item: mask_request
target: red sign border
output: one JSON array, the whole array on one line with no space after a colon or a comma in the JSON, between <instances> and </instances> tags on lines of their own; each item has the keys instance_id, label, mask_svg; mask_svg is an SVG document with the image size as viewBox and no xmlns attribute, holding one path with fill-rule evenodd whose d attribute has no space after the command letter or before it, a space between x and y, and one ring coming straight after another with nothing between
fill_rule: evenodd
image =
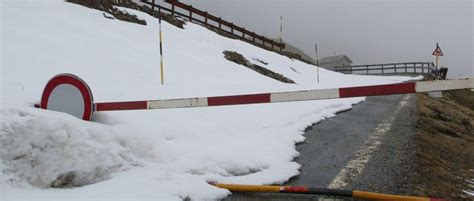
<instances>
[{"instance_id":1,"label":"red sign border","mask_svg":"<svg viewBox=\"0 0 474 201\"><path fill-rule=\"evenodd\" d=\"M42 95L40 104L40 108L47 109L49 98L53 90L57 87L62 84L69 84L74 86L80 91L83 98L84 104L84 110L82 119L88 121L92 120L93 109L94 111L93 97L92 93L88 85L81 79L79 77L72 74L65 73L61 74L55 76L49 80L44 89Z\"/></svg>"},{"instance_id":2,"label":"red sign border","mask_svg":"<svg viewBox=\"0 0 474 201\"><path fill-rule=\"evenodd\" d=\"M439 46L433 51L432 55L435 56L444 56L444 55L440 47Z\"/></svg>"}]
</instances>

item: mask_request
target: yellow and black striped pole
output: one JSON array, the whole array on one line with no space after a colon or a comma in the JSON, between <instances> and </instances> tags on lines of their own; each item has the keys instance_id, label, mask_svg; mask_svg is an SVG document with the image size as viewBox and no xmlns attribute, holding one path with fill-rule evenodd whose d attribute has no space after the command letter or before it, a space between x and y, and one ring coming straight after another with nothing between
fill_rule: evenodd
<instances>
[{"instance_id":1,"label":"yellow and black striped pole","mask_svg":"<svg viewBox=\"0 0 474 201\"><path fill-rule=\"evenodd\" d=\"M164 85L164 73L163 56L162 37L161 20L161 7L158 6L158 10L159 26L159 33L160 45L160 72L161 84Z\"/></svg>"},{"instance_id":2,"label":"yellow and black striped pole","mask_svg":"<svg viewBox=\"0 0 474 201\"><path fill-rule=\"evenodd\" d=\"M254 185L225 184L211 183L213 185L217 187L226 189L233 192L253 192L278 193L301 194L305 194L320 195L340 197L345 197L368 200L393 201L442 201L442 199L419 197L411 196L393 195L353 190L321 189L323 188L312 188L300 186L276 186Z\"/></svg>"}]
</instances>

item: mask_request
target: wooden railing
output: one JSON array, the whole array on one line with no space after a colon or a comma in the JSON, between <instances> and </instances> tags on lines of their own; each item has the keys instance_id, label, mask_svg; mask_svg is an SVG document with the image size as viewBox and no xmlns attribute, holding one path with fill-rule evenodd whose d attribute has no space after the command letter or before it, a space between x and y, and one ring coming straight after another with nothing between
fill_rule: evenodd
<instances>
[{"instance_id":1,"label":"wooden railing","mask_svg":"<svg viewBox=\"0 0 474 201\"><path fill-rule=\"evenodd\" d=\"M167 8L156 4L154 0L142 0L142 2L151 6L152 11L158 9L169 12L172 16L179 16L183 17L187 19L191 22L196 22L201 24L207 27L211 27L231 35L242 40L250 43L254 45L281 51L285 48L285 44L273 40L261 35L255 33L250 31L243 27L238 26L228 21L222 19L206 12L193 7L192 5L188 5L178 1L179 0L165 0L165 2L170 4L171 8ZM186 11L188 13L182 13L177 11L176 8L180 8ZM202 19L198 19L199 15Z\"/></svg>"},{"instance_id":2,"label":"wooden railing","mask_svg":"<svg viewBox=\"0 0 474 201\"><path fill-rule=\"evenodd\" d=\"M434 72L434 64L430 62L407 62L403 63L394 63L380 64L360 65L342 66L338 66L334 67L335 71L350 74L402 74L406 73L413 74L429 74Z\"/></svg>"}]
</instances>

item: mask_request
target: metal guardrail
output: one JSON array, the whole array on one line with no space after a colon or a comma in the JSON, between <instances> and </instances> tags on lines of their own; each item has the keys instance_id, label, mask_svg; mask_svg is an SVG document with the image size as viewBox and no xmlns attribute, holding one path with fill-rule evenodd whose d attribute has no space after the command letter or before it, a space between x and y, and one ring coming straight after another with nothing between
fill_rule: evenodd
<instances>
[{"instance_id":1,"label":"metal guardrail","mask_svg":"<svg viewBox=\"0 0 474 201\"><path fill-rule=\"evenodd\" d=\"M342 66L338 66L334 67L335 71L344 73L353 74L399 74L407 73L414 74L429 74L434 73L434 64L431 62L405 62L403 63L396 63L378 64L360 65Z\"/></svg>"}]
</instances>

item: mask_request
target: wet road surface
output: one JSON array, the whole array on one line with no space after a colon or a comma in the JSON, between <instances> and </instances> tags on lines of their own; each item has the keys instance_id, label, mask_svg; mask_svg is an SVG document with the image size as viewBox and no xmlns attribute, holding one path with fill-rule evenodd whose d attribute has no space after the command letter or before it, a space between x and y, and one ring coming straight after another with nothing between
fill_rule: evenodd
<instances>
[{"instance_id":1,"label":"wet road surface","mask_svg":"<svg viewBox=\"0 0 474 201\"><path fill-rule=\"evenodd\" d=\"M414 168L411 160L415 154L412 138L414 134L416 120L415 113L415 95L393 95L387 96L367 97L366 101L354 106L351 110L341 113L312 126L305 133L306 140L296 146L300 155L295 161L302 165L300 174L290 179L285 185L302 186L308 186L320 188L353 189L383 193L404 194L410 194L411 184L410 186L411 173ZM322 196L261 193L233 193L234 194L224 200L240 200L321 200Z\"/></svg>"}]
</instances>

